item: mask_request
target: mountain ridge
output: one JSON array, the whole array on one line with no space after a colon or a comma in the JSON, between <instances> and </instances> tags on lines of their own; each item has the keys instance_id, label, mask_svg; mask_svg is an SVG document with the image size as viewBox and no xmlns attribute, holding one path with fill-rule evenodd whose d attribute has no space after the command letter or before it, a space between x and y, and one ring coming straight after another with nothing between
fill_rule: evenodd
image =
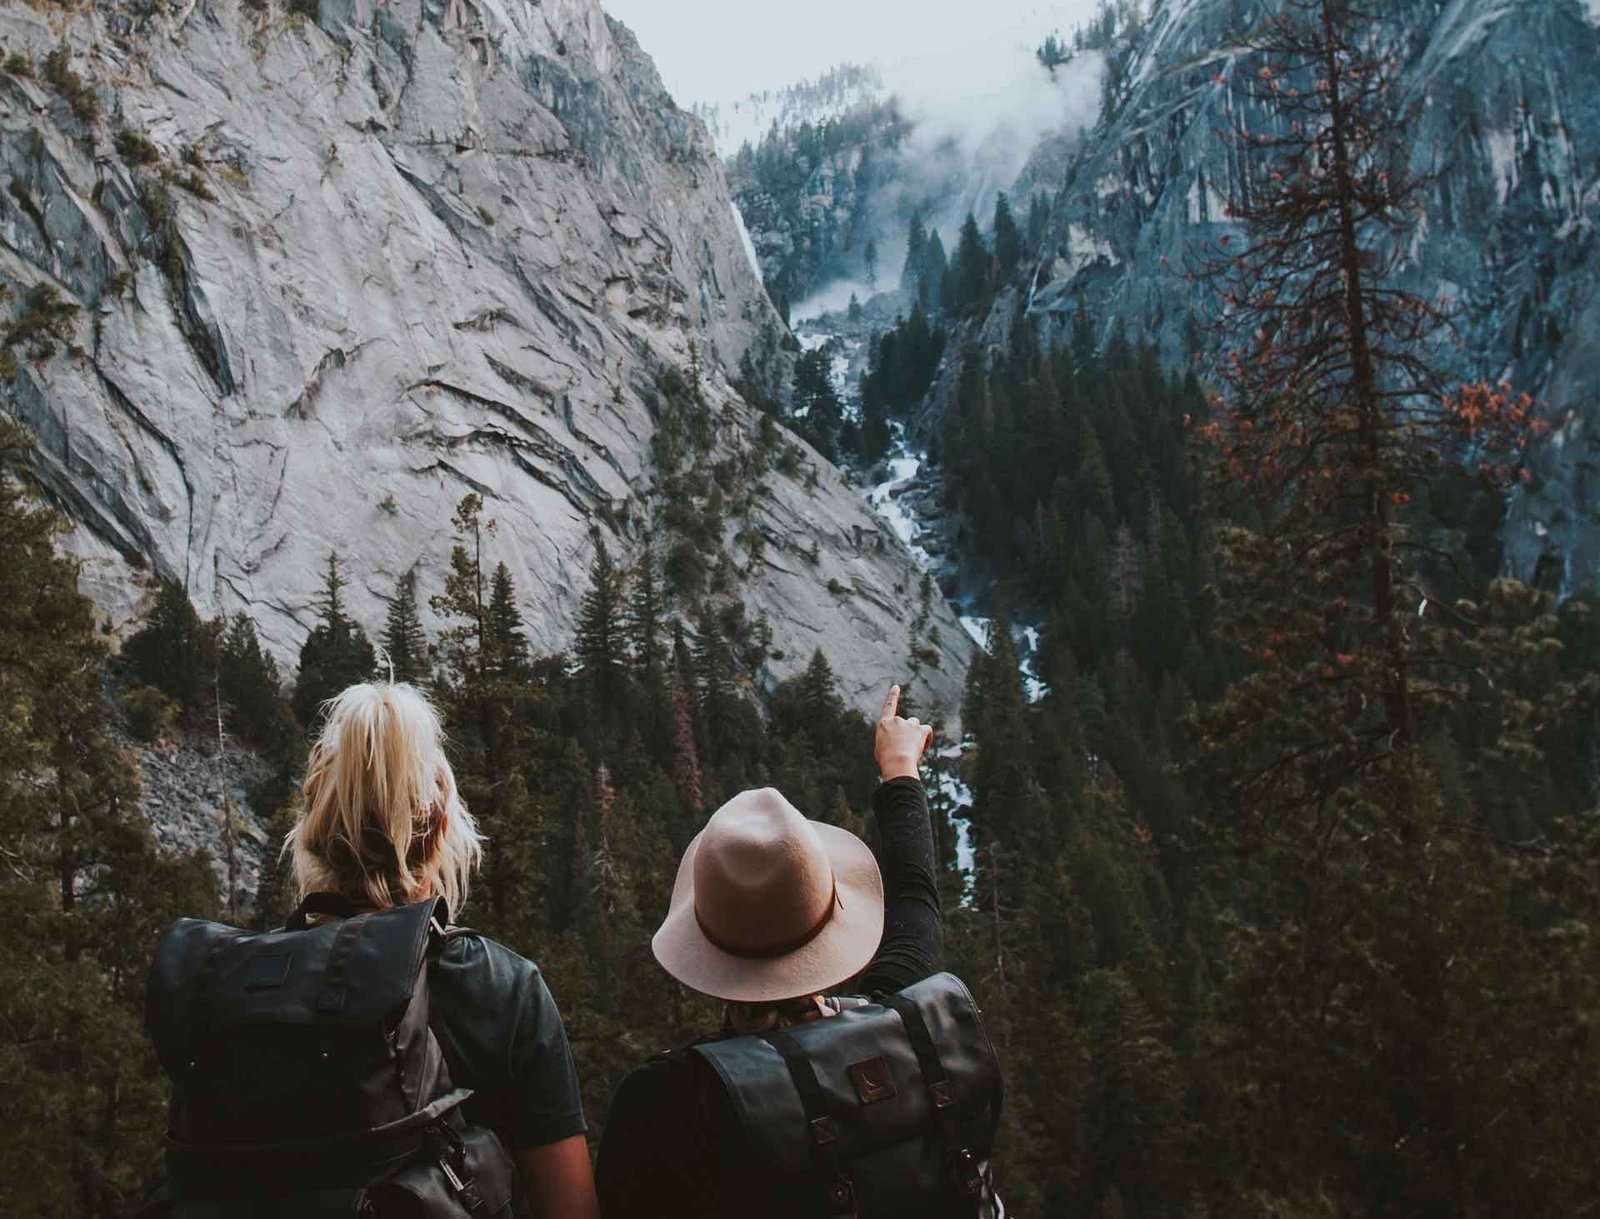
<instances>
[{"instance_id":1,"label":"mountain ridge","mask_svg":"<svg viewBox=\"0 0 1600 1219\"><path fill-rule=\"evenodd\" d=\"M654 445L669 373L694 384L717 461L750 473L743 518L713 520L728 563L717 596L739 598L773 629L775 680L825 647L852 702L866 708L901 665L917 569L837 472L792 437L768 438L723 371L775 317L740 239L723 177L702 124L674 106L633 36L591 0L477 6L469 0L325 3L288 9L208 0L135 18L109 3L50 20L18 3L0 8L0 41L33 66L0 79L0 277L20 299L44 284L73 310L67 350L21 361L0 402L38 434L35 475L80 526L70 543L86 561L84 584L118 623L140 610L139 565L186 585L202 613L252 612L269 649L289 661L308 627L326 552L338 549L351 577L351 611L375 624L399 575L416 566L424 589L443 579L456 500L476 490L501 524L496 546L529 603L530 644L554 652L570 638L598 528L626 560L664 529ZM956 706L967 657L951 643L934 678L942 702ZM938 606L947 639L960 638L953 614Z\"/></svg>"}]
</instances>

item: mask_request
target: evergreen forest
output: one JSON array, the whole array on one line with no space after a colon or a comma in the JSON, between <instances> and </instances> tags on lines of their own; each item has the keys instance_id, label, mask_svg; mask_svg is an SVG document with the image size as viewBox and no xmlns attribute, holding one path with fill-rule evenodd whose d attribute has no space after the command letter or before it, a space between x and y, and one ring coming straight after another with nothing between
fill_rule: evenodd
<instances>
[{"instance_id":1,"label":"evergreen forest","mask_svg":"<svg viewBox=\"0 0 1600 1219\"><path fill-rule=\"evenodd\" d=\"M926 425L943 508L988 579L994 624L957 709L921 701L931 578L906 605L905 706L961 733L929 760L949 962L978 995L1007 1077L995 1177L1011 1214L1078 1219L1388 1216L1411 1219L1592 1213L1600 1188L1592 1136L1600 1117L1600 603L1591 591L1530 586L1505 577L1500 548L1506 499L1560 423L1509 384L1451 384L1425 357L1444 318L1383 273L1421 184L1398 167L1385 72L1347 31L1287 21L1259 35L1267 62L1313 66L1344 91L1284 89L1267 69L1253 88L1286 119L1271 137L1247 136L1265 168L1232 211L1244 236L1196 269L1228 304L1228 329L1194 326L1194 362L1174 370L1136 335L1031 325L1016 284L1050 220L1043 200L1020 222L1003 196L987 229L969 217L952 256L914 219L905 276L910 314L873 344L857 418L845 412L820 352L799 359L786 389L806 408L795 427L825 455L871 462L887 451L890 423ZM159 1154L166 1088L140 1030L144 971L161 929L181 914L275 927L294 903L275 849L294 818L298 775L324 700L351 682L389 675L427 689L445 716L460 790L490 841L465 921L539 962L561 1007L597 1137L613 1090L631 1066L717 1027L716 1011L666 978L648 950L683 849L709 813L742 788L773 784L804 812L871 838L872 726L842 699L824 651L787 682L764 681L771 643L734 594L723 536L762 465L797 462L770 415L739 468L709 466L707 437L724 425L694 377L664 375L649 544L624 563L597 538L575 639L563 654L535 654L490 510L476 493L459 501L448 565L436 583L403 574L381 623L352 615L339 556L331 553L294 671L279 670L249 618L202 619L182 585L150 576L151 613L114 647L58 544L65 523L29 483L22 430L0 430L0 956L0 1191L11 1214L109 1219L132 1210ZM205 857L162 850L138 804L138 751L222 733L266 762L252 805L273 818L259 891L251 902ZM1017 649L1024 624L1041 638L1032 692ZM776 174L794 154L764 146L744 154ZM805 133L809 157L853 133ZM971 837L970 865L958 857L958 814Z\"/></svg>"}]
</instances>

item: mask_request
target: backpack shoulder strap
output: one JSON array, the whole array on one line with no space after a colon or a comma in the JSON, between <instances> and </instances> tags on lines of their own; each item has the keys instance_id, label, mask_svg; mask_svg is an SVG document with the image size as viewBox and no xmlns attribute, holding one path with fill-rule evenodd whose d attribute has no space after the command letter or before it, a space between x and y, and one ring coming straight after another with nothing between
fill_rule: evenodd
<instances>
[{"instance_id":1,"label":"backpack shoulder strap","mask_svg":"<svg viewBox=\"0 0 1600 1219\"><path fill-rule=\"evenodd\" d=\"M365 908L351 898L332 892L320 891L307 894L289 917L284 929L291 931L307 929L310 915L323 915L347 919L363 912Z\"/></svg>"},{"instance_id":2,"label":"backpack shoulder strap","mask_svg":"<svg viewBox=\"0 0 1600 1219\"><path fill-rule=\"evenodd\" d=\"M959 1196L976 1199L981 1196L984 1186L983 1174L976 1158L964 1144L958 1120L954 1087L920 1007L902 994L880 994L877 1001L899 1014L919 1064L925 1086L949 1158L952 1184Z\"/></svg>"},{"instance_id":3,"label":"backpack shoulder strap","mask_svg":"<svg viewBox=\"0 0 1600 1219\"><path fill-rule=\"evenodd\" d=\"M763 1039L780 1055L800 1098L808 1125L813 1158L824 1188L827 1214L834 1219L856 1219L855 1187L840 1158L838 1144L839 1130L812 1062L803 1048L787 1029L778 1029L763 1035Z\"/></svg>"}]
</instances>

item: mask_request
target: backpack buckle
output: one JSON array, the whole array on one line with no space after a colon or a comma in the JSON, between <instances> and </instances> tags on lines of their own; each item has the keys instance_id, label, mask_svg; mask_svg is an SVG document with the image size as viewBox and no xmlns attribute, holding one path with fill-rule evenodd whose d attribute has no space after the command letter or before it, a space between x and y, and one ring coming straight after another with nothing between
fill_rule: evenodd
<instances>
[{"instance_id":1,"label":"backpack buckle","mask_svg":"<svg viewBox=\"0 0 1600 1219\"><path fill-rule=\"evenodd\" d=\"M830 1213L843 1219L853 1219L856 1214L856 1206L853 1184L849 1177L841 1172L827 1186L827 1197Z\"/></svg>"},{"instance_id":2,"label":"backpack buckle","mask_svg":"<svg viewBox=\"0 0 1600 1219\"><path fill-rule=\"evenodd\" d=\"M837 1139L837 1127L832 1117L822 1116L812 1120L810 1124L813 1141L818 1147L832 1145Z\"/></svg>"},{"instance_id":3,"label":"backpack buckle","mask_svg":"<svg viewBox=\"0 0 1600 1219\"><path fill-rule=\"evenodd\" d=\"M466 1190L466 1185L452 1167L447 1156L438 1156L438 1162L447 1180L454 1191L458 1194L463 1194Z\"/></svg>"},{"instance_id":4,"label":"backpack buckle","mask_svg":"<svg viewBox=\"0 0 1600 1219\"><path fill-rule=\"evenodd\" d=\"M958 1194L965 1197L974 1198L981 1196L984 1185L984 1174L970 1150L963 1148L952 1155L951 1175L953 1184Z\"/></svg>"}]
</instances>

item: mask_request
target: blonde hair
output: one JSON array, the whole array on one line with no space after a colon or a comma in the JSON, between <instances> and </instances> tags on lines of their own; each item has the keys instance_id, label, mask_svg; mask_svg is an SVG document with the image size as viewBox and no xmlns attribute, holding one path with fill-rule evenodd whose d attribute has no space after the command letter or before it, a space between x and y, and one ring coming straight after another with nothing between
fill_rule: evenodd
<instances>
[{"instance_id":1,"label":"blonde hair","mask_svg":"<svg viewBox=\"0 0 1600 1219\"><path fill-rule=\"evenodd\" d=\"M467 897L470 877L481 857L481 836L459 794L444 749L441 721L424 695L409 684L354 684L328 703L323 729L312 748L303 785L304 804L298 821L285 842L299 894L330 890L363 905L382 909L443 895L453 916L459 915Z\"/></svg>"}]
</instances>

